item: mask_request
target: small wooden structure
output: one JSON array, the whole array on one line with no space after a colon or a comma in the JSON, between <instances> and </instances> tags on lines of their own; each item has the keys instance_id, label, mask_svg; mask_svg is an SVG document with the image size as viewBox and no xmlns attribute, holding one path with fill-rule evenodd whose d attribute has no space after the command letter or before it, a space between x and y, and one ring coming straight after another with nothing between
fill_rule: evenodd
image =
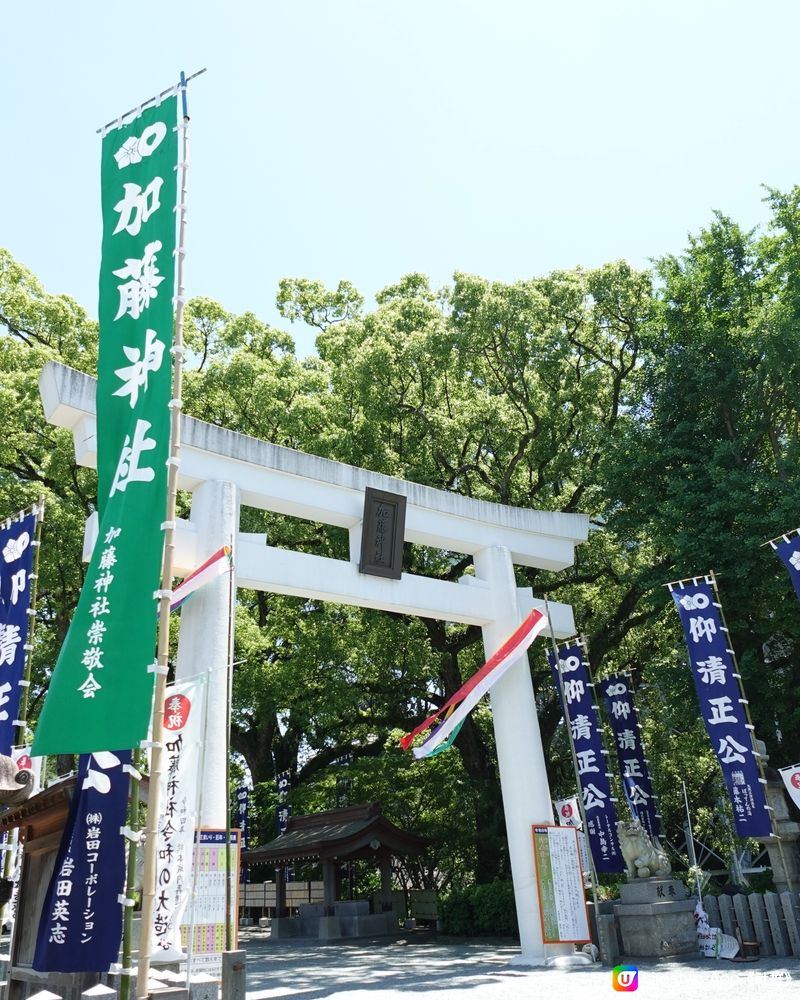
<instances>
[{"instance_id":1,"label":"small wooden structure","mask_svg":"<svg viewBox=\"0 0 800 1000\"><path fill-rule=\"evenodd\" d=\"M6 1000L21 1000L45 988L56 989L63 997L77 1000L82 991L97 984L101 978L98 973L44 973L33 971L32 965L40 916L75 787L76 777L71 776L43 790L0 815L0 832L5 833L18 829L23 852L17 899L16 914L7 977Z\"/></svg>"},{"instance_id":2,"label":"small wooden structure","mask_svg":"<svg viewBox=\"0 0 800 1000\"><path fill-rule=\"evenodd\" d=\"M272 924L272 937L317 936L322 939L392 933L398 929L392 910L391 857L419 854L430 844L430 840L399 828L383 815L380 804L373 803L344 807L306 816L291 817L285 833L262 847L242 853L242 863L250 866L264 864L276 868L276 918ZM368 901L338 900L341 865L359 858L373 861L381 876L380 913L370 913ZM300 905L298 917L290 917L286 908L285 866L308 861L320 861L323 874L323 902Z\"/></svg>"}]
</instances>

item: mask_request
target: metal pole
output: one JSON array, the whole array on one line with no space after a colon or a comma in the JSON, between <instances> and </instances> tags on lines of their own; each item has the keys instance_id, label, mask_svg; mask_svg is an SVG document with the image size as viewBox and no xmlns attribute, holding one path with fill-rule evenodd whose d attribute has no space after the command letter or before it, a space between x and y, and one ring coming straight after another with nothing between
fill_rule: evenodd
<instances>
[{"instance_id":1,"label":"metal pole","mask_svg":"<svg viewBox=\"0 0 800 1000\"><path fill-rule=\"evenodd\" d=\"M105 130L110 129L122 123L127 116L133 114L138 114L144 109L167 96L175 91L174 85L145 101L140 105L125 111L122 115L96 130L99 135ZM185 96L186 90L185 85L207 71L206 67L186 77L182 72L181 74L181 86L184 98L183 105L184 118L188 117L186 113L186 107Z\"/></svg>"},{"instance_id":2,"label":"metal pole","mask_svg":"<svg viewBox=\"0 0 800 1000\"><path fill-rule=\"evenodd\" d=\"M728 650L734 666L734 675L737 679L740 692L740 701L744 708L751 740L752 751L755 757L764 789L765 800L767 796L766 790L767 780L762 755L756 746L755 730L738 663L725 617L714 572L712 569L709 574L710 581L713 587L722 624L728 640ZM775 839L790 891L794 891L793 883L786 862L783 850L782 842L774 821L772 808L767 804L771 828ZM741 868L737 860L736 865Z\"/></svg>"},{"instance_id":3,"label":"metal pole","mask_svg":"<svg viewBox=\"0 0 800 1000\"><path fill-rule=\"evenodd\" d=\"M177 290L173 347L173 404L171 408L171 444L168 465L168 488L159 618L157 666L153 704L152 749L150 775L137 985L137 998L147 999L156 881L156 845L160 812L163 736L163 708L168 667L170 620L170 592L173 576L177 483L180 446L180 410L181 402L184 310L184 272L189 119L185 105L186 77L181 71L181 88L184 100L182 124L178 127L181 132L180 192L177 208L179 216L176 275Z\"/></svg>"},{"instance_id":4,"label":"metal pole","mask_svg":"<svg viewBox=\"0 0 800 1000\"><path fill-rule=\"evenodd\" d=\"M682 781L683 794L687 819L688 836L687 841L687 846L691 865L695 872L695 876L698 900L702 902L702 894L699 875L697 868L697 861L694 843L693 830L691 820L686 784Z\"/></svg>"}]
</instances>

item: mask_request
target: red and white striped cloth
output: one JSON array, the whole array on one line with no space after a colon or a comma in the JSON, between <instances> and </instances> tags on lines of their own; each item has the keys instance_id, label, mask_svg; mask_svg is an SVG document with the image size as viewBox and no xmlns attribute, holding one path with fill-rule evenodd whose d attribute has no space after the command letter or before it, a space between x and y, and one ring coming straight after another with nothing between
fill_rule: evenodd
<instances>
[{"instance_id":1,"label":"red and white striped cloth","mask_svg":"<svg viewBox=\"0 0 800 1000\"><path fill-rule=\"evenodd\" d=\"M223 546L213 554L199 567L185 578L174 590L169 609L173 611L179 607L194 593L202 587L217 578L232 570L232 550L230 546Z\"/></svg>"},{"instance_id":2,"label":"red and white striped cloth","mask_svg":"<svg viewBox=\"0 0 800 1000\"><path fill-rule=\"evenodd\" d=\"M445 704L411 732L401 738L401 745L406 751L416 736L431 727L443 715L447 715L421 746L414 748L413 753L417 760L430 756L453 732L463 721L480 699L528 648L549 622L539 610L533 610L518 628L485 663Z\"/></svg>"}]
</instances>

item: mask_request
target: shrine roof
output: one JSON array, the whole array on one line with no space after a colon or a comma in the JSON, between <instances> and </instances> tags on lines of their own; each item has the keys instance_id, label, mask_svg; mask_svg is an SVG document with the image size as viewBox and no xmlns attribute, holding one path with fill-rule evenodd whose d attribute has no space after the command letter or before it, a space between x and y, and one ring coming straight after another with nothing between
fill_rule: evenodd
<instances>
[{"instance_id":1,"label":"shrine roof","mask_svg":"<svg viewBox=\"0 0 800 1000\"><path fill-rule=\"evenodd\" d=\"M66 812L74 791L76 777L72 774L54 783L23 801L8 807L5 812L0 813L0 833L34 823L36 817L55 811L62 810Z\"/></svg>"},{"instance_id":2,"label":"shrine roof","mask_svg":"<svg viewBox=\"0 0 800 1000\"><path fill-rule=\"evenodd\" d=\"M281 864L288 861L342 859L373 856L379 849L397 855L418 854L431 844L430 839L400 829L383 815L379 804L375 803L330 810L306 816L290 817L286 833L256 850L242 852L242 862L248 864Z\"/></svg>"}]
</instances>

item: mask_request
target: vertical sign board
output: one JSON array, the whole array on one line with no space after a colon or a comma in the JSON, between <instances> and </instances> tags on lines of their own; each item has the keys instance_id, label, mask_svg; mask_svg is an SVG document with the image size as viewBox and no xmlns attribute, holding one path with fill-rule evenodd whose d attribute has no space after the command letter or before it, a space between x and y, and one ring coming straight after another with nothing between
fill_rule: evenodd
<instances>
[{"instance_id":1,"label":"vertical sign board","mask_svg":"<svg viewBox=\"0 0 800 1000\"><path fill-rule=\"evenodd\" d=\"M206 829L198 831L194 862L194 891L181 928L184 948L191 953L191 972L200 972L219 977L222 970L222 954L225 949L226 911L226 874L230 881L235 940L234 949L238 944L237 924L239 867L240 859L240 831L232 829L230 833L231 870L227 872L226 832L222 830Z\"/></svg>"},{"instance_id":2,"label":"vertical sign board","mask_svg":"<svg viewBox=\"0 0 800 1000\"><path fill-rule=\"evenodd\" d=\"M591 940L588 912L585 898L577 834L575 827L548 825L534 825L532 829L534 854L543 938L544 943L583 943Z\"/></svg>"},{"instance_id":3,"label":"vertical sign board","mask_svg":"<svg viewBox=\"0 0 800 1000\"><path fill-rule=\"evenodd\" d=\"M402 572L403 547L407 497L367 487L365 491L365 501L362 525L361 555L359 569L361 573L400 580Z\"/></svg>"}]
</instances>

